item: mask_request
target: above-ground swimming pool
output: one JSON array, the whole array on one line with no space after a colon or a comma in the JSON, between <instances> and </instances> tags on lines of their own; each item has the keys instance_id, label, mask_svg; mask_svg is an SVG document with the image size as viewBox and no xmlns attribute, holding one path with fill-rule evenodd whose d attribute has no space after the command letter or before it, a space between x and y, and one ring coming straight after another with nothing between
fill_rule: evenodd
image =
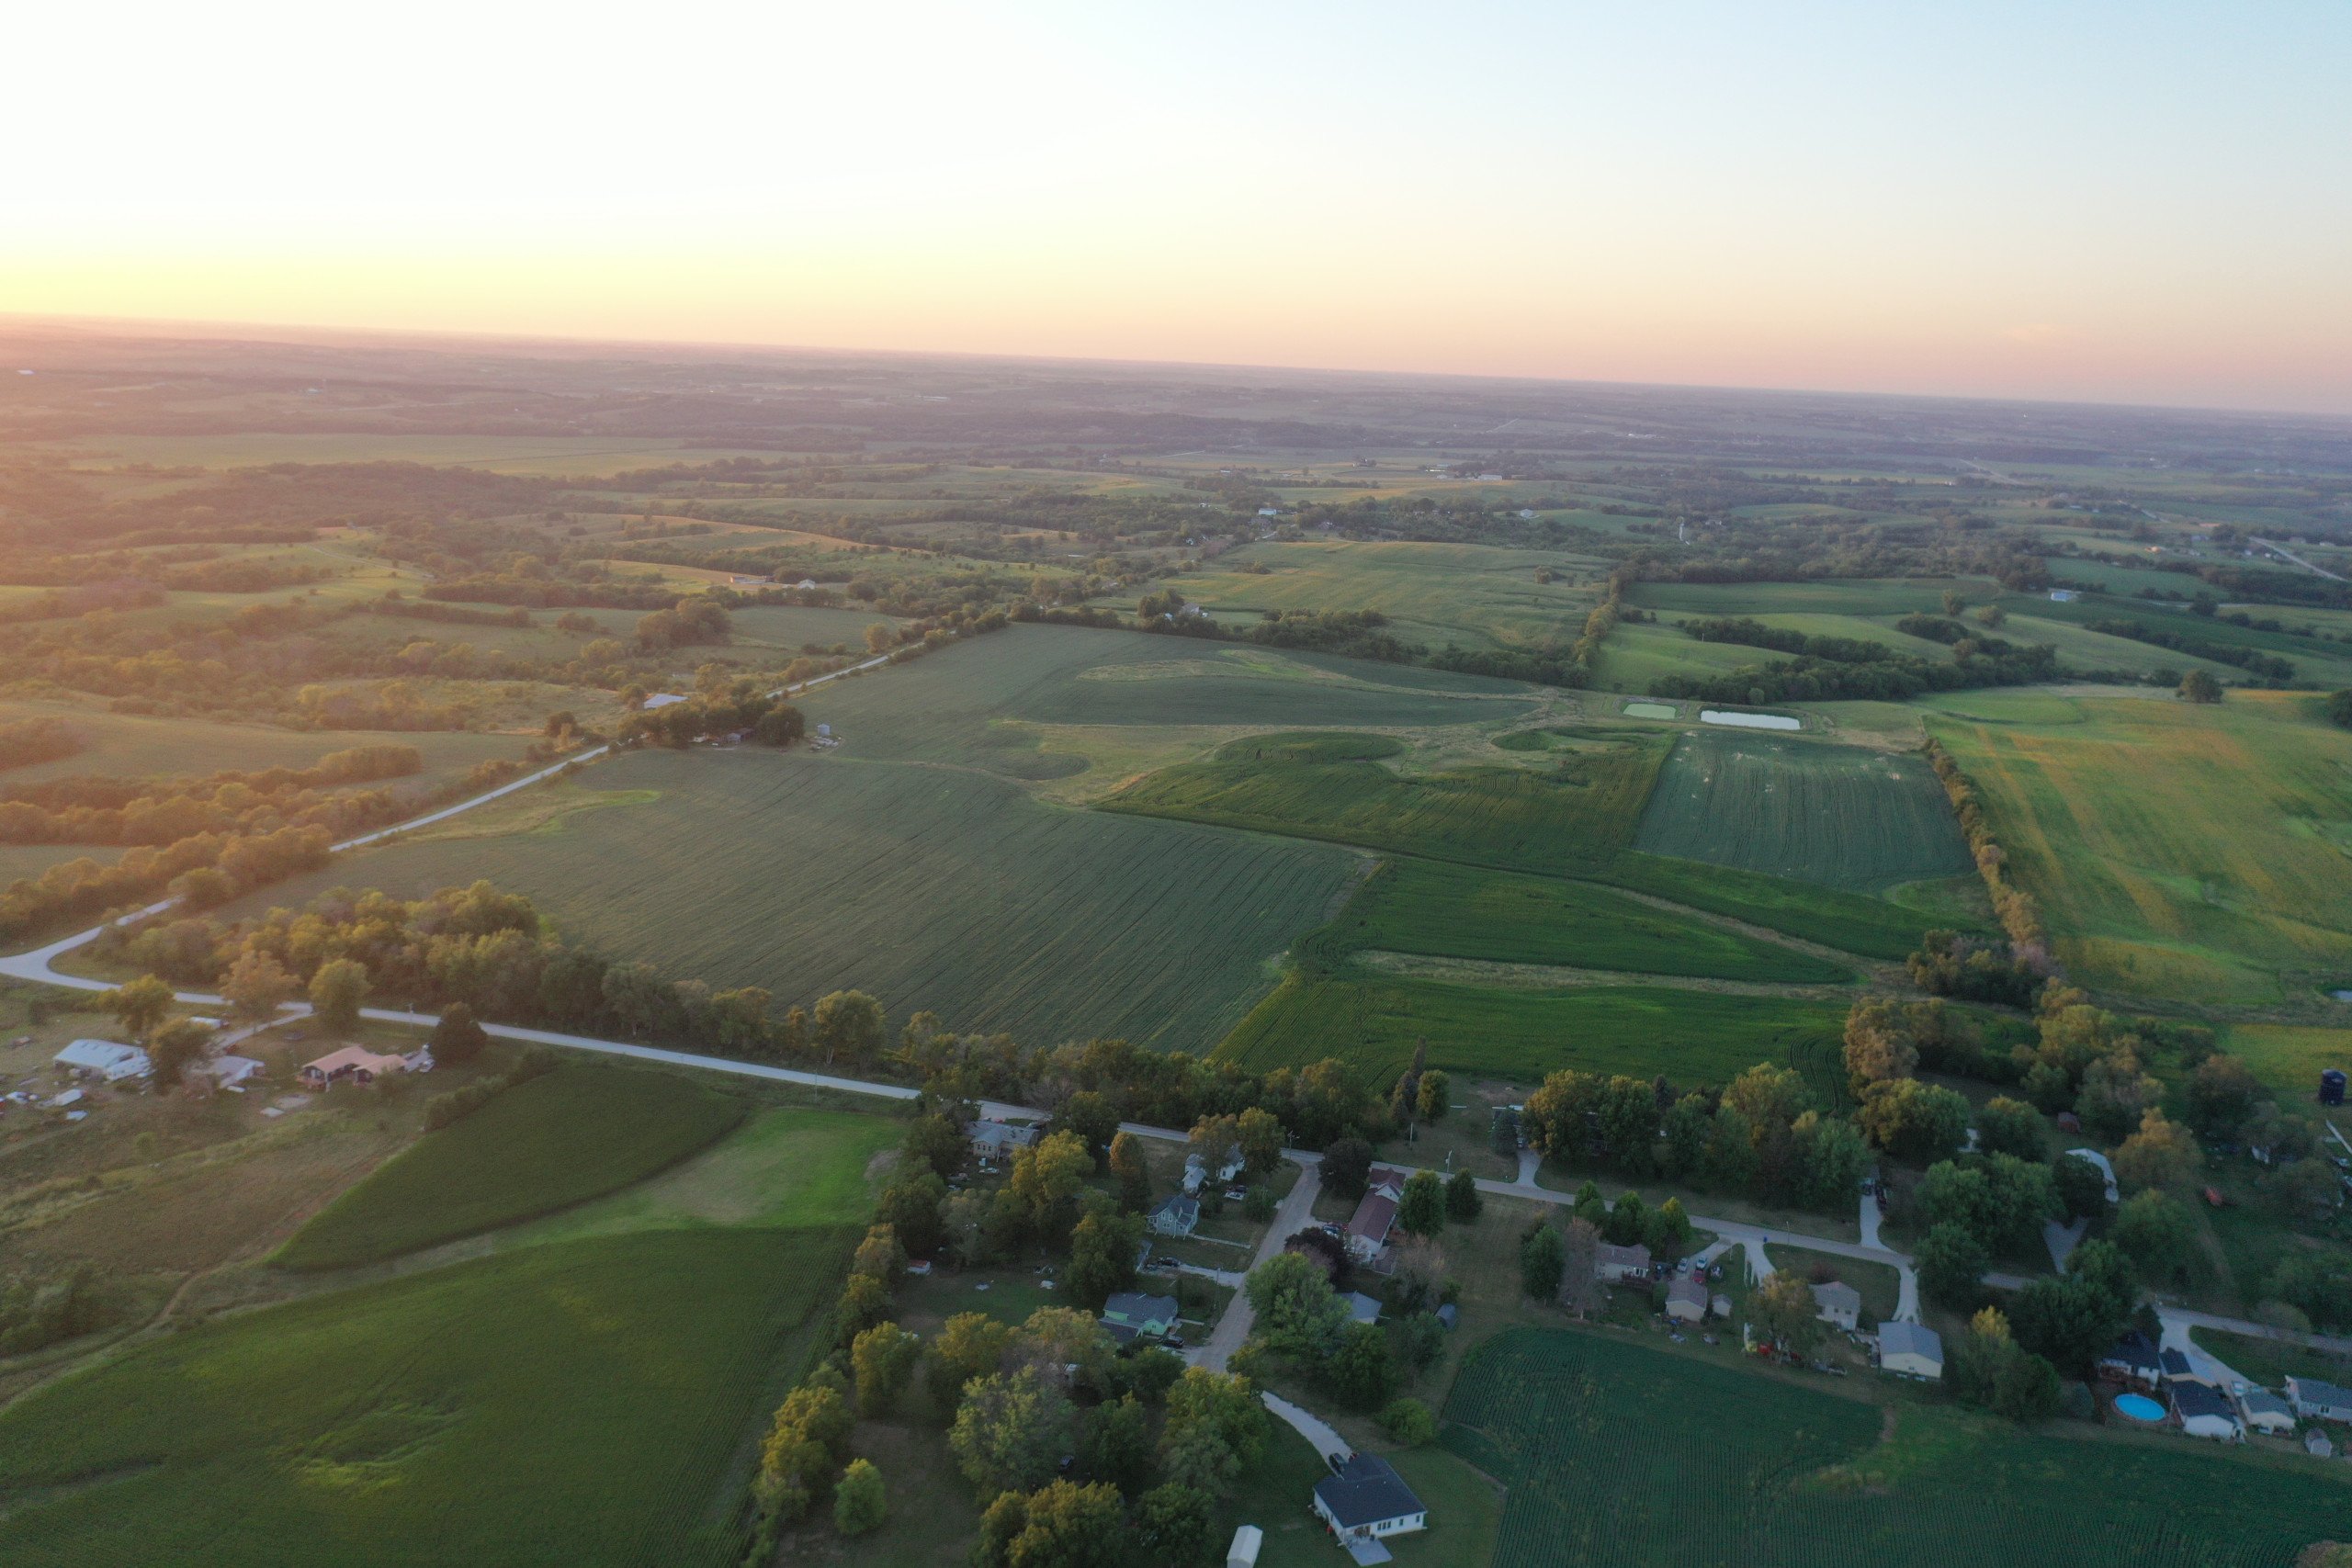
<instances>
[{"instance_id":1,"label":"above-ground swimming pool","mask_svg":"<svg viewBox=\"0 0 2352 1568\"><path fill-rule=\"evenodd\" d=\"M2117 1396L2113 1403L2116 1411L2129 1418L2144 1423L2155 1423L2165 1419L2166 1413L2165 1407L2154 1399L2139 1393L2125 1393Z\"/></svg>"}]
</instances>

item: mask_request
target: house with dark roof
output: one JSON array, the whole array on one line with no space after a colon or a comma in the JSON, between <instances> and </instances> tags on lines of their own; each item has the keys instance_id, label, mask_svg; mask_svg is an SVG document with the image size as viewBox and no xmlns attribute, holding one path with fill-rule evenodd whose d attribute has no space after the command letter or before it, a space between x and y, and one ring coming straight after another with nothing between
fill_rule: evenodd
<instances>
[{"instance_id":1,"label":"house with dark roof","mask_svg":"<svg viewBox=\"0 0 2352 1568\"><path fill-rule=\"evenodd\" d=\"M1678 1275L1668 1283L1664 1311L1670 1320L1693 1324L1703 1322L1710 1309L1710 1293L1704 1282L1694 1275Z\"/></svg>"},{"instance_id":2,"label":"house with dark roof","mask_svg":"<svg viewBox=\"0 0 2352 1568\"><path fill-rule=\"evenodd\" d=\"M1173 1296L1148 1295L1137 1292L1116 1292L1109 1296L1100 1315L1101 1325L1113 1339L1123 1346L1141 1341L1154 1341L1166 1338L1175 1328L1180 1305Z\"/></svg>"},{"instance_id":3,"label":"house with dark roof","mask_svg":"<svg viewBox=\"0 0 2352 1568\"><path fill-rule=\"evenodd\" d=\"M1383 1303L1361 1292L1346 1292L1339 1298L1347 1308L1351 1323L1377 1324L1383 1309Z\"/></svg>"},{"instance_id":4,"label":"house with dark roof","mask_svg":"<svg viewBox=\"0 0 2352 1568\"><path fill-rule=\"evenodd\" d=\"M2101 1376L2112 1382L2153 1391L2162 1383L2162 1366L2156 1347L2144 1334L2134 1331L2124 1335L2098 1359L2094 1368Z\"/></svg>"},{"instance_id":5,"label":"house with dark roof","mask_svg":"<svg viewBox=\"0 0 2352 1568\"><path fill-rule=\"evenodd\" d=\"M2174 1413L2186 1435L2228 1441L2244 1440L2244 1427L2233 1404L2220 1391L2201 1382L2181 1380L2168 1383L2166 1392Z\"/></svg>"},{"instance_id":6,"label":"house with dark roof","mask_svg":"<svg viewBox=\"0 0 2352 1568\"><path fill-rule=\"evenodd\" d=\"M2163 1376L2168 1382L2178 1381L2194 1382L2214 1386L2212 1379L2199 1371L2183 1350L2165 1347L2159 1351L2159 1363Z\"/></svg>"},{"instance_id":7,"label":"house with dark roof","mask_svg":"<svg viewBox=\"0 0 2352 1568\"><path fill-rule=\"evenodd\" d=\"M1361 1551L1391 1537L1427 1529L1427 1510L1390 1463L1378 1456L1352 1453L1334 1463L1335 1473L1315 1484L1312 1508L1360 1563L1388 1560L1384 1549L1374 1554Z\"/></svg>"}]
</instances>

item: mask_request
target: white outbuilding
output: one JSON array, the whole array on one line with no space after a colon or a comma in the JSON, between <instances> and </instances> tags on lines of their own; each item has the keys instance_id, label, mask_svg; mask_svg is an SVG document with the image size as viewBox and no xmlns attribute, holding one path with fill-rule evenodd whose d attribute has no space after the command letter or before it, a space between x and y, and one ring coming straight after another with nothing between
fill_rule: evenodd
<instances>
[{"instance_id":1,"label":"white outbuilding","mask_svg":"<svg viewBox=\"0 0 2352 1568\"><path fill-rule=\"evenodd\" d=\"M1882 1324L1879 1330L1879 1363L1883 1371L1929 1381L1940 1381L1943 1371L1943 1350L1939 1334L1917 1323L1896 1321Z\"/></svg>"},{"instance_id":2,"label":"white outbuilding","mask_svg":"<svg viewBox=\"0 0 2352 1568\"><path fill-rule=\"evenodd\" d=\"M134 1046L94 1039L75 1039L53 1056L54 1065L78 1077L96 1077L107 1082L147 1075L153 1069L147 1053Z\"/></svg>"}]
</instances>

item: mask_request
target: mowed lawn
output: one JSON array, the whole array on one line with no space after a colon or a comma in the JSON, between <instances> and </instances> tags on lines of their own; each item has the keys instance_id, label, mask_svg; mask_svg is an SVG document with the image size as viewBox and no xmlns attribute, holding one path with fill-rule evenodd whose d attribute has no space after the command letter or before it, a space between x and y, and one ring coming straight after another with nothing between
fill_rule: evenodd
<instances>
[{"instance_id":1,"label":"mowed lawn","mask_svg":"<svg viewBox=\"0 0 2352 1568\"><path fill-rule=\"evenodd\" d=\"M1764 1568L2284 1568L2311 1541L2342 1538L2352 1498L2344 1469L2291 1459L2232 1458L2180 1438L2108 1439L2045 1434L1939 1406L1901 1408L1890 1441L1882 1444L1880 1406L1599 1335L1514 1328L1480 1348L1466 1361L1445 1406L1444 1445L1509 1487L1493 1568L1544 1568L1588 1561L1660 1568L1736 1562Z\"/></svg>"},{"instance_id":2,"label":"mowed lawn","mask_svg":"<svg viewBox=\"0 0 2352 1568\"><path fill-rule=\"evenodd\" d=\"M559 1210L637 1182L705 1147L736 1126L746 1111L743 1101L671 1074L581 1063L565 1066L507 1089L454 1125L429 1133L342 1194L292 1236L273 1261L294 1269L323 1269L375 1261Z\"/></svg>"},{"instance_id":3,"label":"mowed lawn","mask_svg":"<svg viewBox=\"0 0 2352 1568\"><path fill-rule=\"evenodd\" d=\"M1798 1067L1825 1097L1838 1093L1837 1064L1846 1007L1842 1003L1653 987L1611 986L1522 990L1421 979L1295 973L1224 1040L1216 1055L1257 1072L1340 1057L1369 1082L1384 1086L1408 1066L1419 1042L1427 1041L1429 1065L1455 1073L1532 1082L1564 1066L1647 1078L1661 1073L1681 1085L1725 1084L1750 1066L1768 1061Z\"/></svg>"},{"instance_id":4,"label":"mowed lawn","mask_svg":"<svg viewBox=\"0 0 2352 1568\"><path fill-rule=\"evenodd\" d=\"M1851 970L1795 950L1655 908L1617 892L1585 883L1506 873L1402 856L1385 863L1331 924L1308 942L1328 957L1373 950L1516 964L1766 982L1837 983L1853 978Z\"/></svg>"},{"instance_id":5,"label":"mowed lawn","mask_svg":"<svg viewBox=\"0 0 2352 1568\"><path fill-rule=\"evenodd\" d=\"M639 752L599 765L552 799L616 796L634 803L561 816L532 831L384 846L266 893L266 902L294 905L337 883L379 887L408 897L482 877L532 897L569 937L718 987L763 986L786 1006L852 987L877 996L898 1019L929 1009L957 1031L1009 1031L1027 1043L1114 1034L1168 1048L1207 1049L1238 1019L1267 984L1267 967L1297 934L1325 920L1356 864L1345 850L1046 806L1011 784L965 769L864 761L847 754L745 750Z\"/></svg>"},{"instance_id":6,"label":"mowed lawn","mask_svg":"<svg viewBox=\"0 0 2352 1568\"><path fill-rule=\"evenodd\" d=\"M1660 774L1633 842L1639 850L1863 892L1883 891L1903 883L1969 873L1973 864L1942 786L1923 756L1770 737L1698 732L1681 736Z\"/></svg>"},{"instance_id":7,"label":"mowed lawn","mask_svg":"<svg viewBox=\"0 0 2352 1568\"><path fill-rule=\"evenodd\" d=\"M113 1361L40 1388L0 1414L0 1555L12 1568L407 1568L424 1562L716 1568L737 1562L729 1465L756 1420L769 1370L788 1335L831 1298L854 1228L662 1231L532 1247L220 1321L147 1343Z\"/></svg>"},{"instance_id":8,"label":"mowed lawn","mask_svg":"<svg viewBox=\"0 0 2352 1568\"><path fill-rule=\"evenodd\" d=\"M2320 721L2315 698L2290 694L2233 692L2222 705L2194 705L2165 698L2075 698L2076 723L1973 723L1937 715L1928 724L1973 783L2017 877L2041 900L2061 959L2088 982L2174 1001L2259 1002L2352 972L2352 735Z\"/></svg>"}]
</instances>

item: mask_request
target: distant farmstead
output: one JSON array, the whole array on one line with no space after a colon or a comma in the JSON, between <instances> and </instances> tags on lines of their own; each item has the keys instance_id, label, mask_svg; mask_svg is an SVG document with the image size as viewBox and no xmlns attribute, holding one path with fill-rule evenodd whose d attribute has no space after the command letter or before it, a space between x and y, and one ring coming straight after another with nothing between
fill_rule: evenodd
<instances>
[{"instance_id":1,"label":"distant farmstead","mask_svg":"<svg viewBox=\"0 0 2352 1568\"><path fill-rule=\"evenodd\" d=\"M147 1053L134 1046L94 1039L76 1039L54 1055L53 1065L77 1077L94 1077L107 1082L144 1076L153 1069Z\"/></svg>"},{"instance_id":2,"label":"distant farmstead","mask_svg":"<svg viewBox=\"0 0 2352 1568\"><path fill-rule=\"evenodd\" d=\"M320 1090L340 1083L369 1084L383 1077L409 1070L410 1061L400 1055L373 1053L358 1045L346 1046L300 1066L298 1076L304 1086Z\"/></svg>"},{"instance_id":3,"label":"distant farmstead","mask_svg":"<svg viewBox=\"0 0 2352 1568\"><path fill-rule=\"evenodd\" d=\"M1013 1150L1028 1147L1037 1141L1039 1132L1035 1126L981 1118L972 1123L968 1135L972 1152L984 1162L1009 1156Z\"/></svg>"}]
</instances>

